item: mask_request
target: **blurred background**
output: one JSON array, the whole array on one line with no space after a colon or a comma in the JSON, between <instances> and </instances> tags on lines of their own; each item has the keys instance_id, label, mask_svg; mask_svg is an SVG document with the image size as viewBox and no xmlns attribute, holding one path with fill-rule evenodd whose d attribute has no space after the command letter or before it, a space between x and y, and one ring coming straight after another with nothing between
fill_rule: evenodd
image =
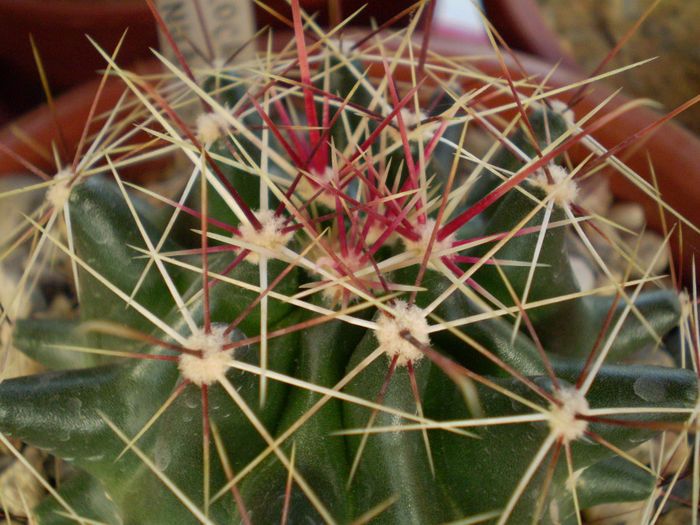
<instances>
[{"instance_id":1,"label":"blurred background","mask_svg":"<svg viewBox=\"0 0 700 525\"><path fill-rule=\"evenodd\" d=\"M26 112L45 100L29 39L31 33L47 73L52 92L58 94L95 76L95 72L104 66L103 60L83 35L90 34L105 49L113 49L126 27L130 28L119 55L122 65L149 56L148 46L157 46L158 37L150 12L144 0L0 0L0 125ZM481 18L475 3L484 8L487 15L511 46L584 73L591 73L655 0L588 0L584 2L561 0L437 0L433 28L441 37L463 42L486 41ZM656 99L668 111L700 93L700 42L695 31L700 15L700 1L662 0L605 70L611 69L652 57L659 57L651 63L615 77L610 83L623 87L628 94ZM328 24L329 17L346 16L366 4L355 23L368 24L371 18L384 23L410 5L412 1L356 0L301 0L308 12L320 11L319 22ZM696 133L700 132L700 110L692 108L677 118ZM282 25L262 9L256 8L257 25ZM266 2L282 13L289 9L284 0ZM395 24L406 24L407 17L394 20Z\"/></svg>"}]
</instances>

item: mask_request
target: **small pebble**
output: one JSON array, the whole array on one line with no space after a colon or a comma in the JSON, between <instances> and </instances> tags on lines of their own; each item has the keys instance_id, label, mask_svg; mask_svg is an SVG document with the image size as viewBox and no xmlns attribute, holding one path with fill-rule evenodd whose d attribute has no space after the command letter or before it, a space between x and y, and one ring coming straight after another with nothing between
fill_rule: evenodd
<instances>
[{"instance_id":1,"label":"small pebble","mask_svg":"<svg viewBox=\"0 0 700 525\"><path fill-rule=\"evenodd\" d=\"M43 198L43 190L35 190L12 194L14 195L3 199L3 212L0 216L0 231L9 232L19 224L23 219L22 215L37 209ZM19 190L42 181L38 177L16 174L14 175L3 175L0 179L0 194Z\"/></svg>"},{"instance_id":2,"label":"small pebble","mask_svg":"<svg viewBox=\"0 0 700 525\"><path fill-rule=\"evenodd\" d=\"M670 353L662 348L657 347L655 344L651 344L634 353L630 358L629 361L637 364L641 364L665 367L674 368L678 367Z\"/></svg>"},{"instance_id":3,"label":"small pebble","mask_svg":"<svg viewBox=\"0 0 700 525\"><path fill-rule=\"evenodd\" d=\"M610 209L608 215L609 219L620 226L634 232L638 232L644 227L646 220L644 210L642 206L635 202L621 202L613 205Z\"/></svg>"},{"instance_id":4,"label":"small pebble","mask_svg":"<svg viewBox=\"0 0 700 525\"><path fill-rule=\"evenodd\" d=\"M678 507L662 515L657 522L658 525L686 525L692 523L692 510L687 507Z\"/></svg>"},{"instance_id":5,"label":"small pebble","mask_svg":"<svg viewBox=\"0 0 700 525\"><path fill-rule=\"evenodd\" d=\"M35 475L30 472L25 465L16 460L0 474L0 496L6 508L14 517L28 517L27 509L31 509L37 505L44 495L45 490ZM43 476L42 464L43 460L42 453L34 447L27 447L24 452L24 458Z\"/></svg>"},{"instance_id":6,"label":"small pebble","mask_svg":"<svg viewBox=\"0 0 700 525\"><path fill-rule=\"evenodd\" d=\"M685 468L692 455L692 449L687 438L683 437L679 438L678 433L667 431L663 440L659 435L652 441L656 457L660 457L660 453L663 453L662 460L663 473L664 477L672 476L682 469ZM663 443L663 451L661 448Z\"/></svg>"},{"instance_id":7,"label":"small pebble","mask_svg":"<svg viewBox=\"0 0 700 525\"><path fill-rule=\"evenodd\" d=\"M584 511L585 522L598 525L638 525L643 523L647 500L633 502L609 503L594 506L589 508Z\"/></svg>"},{"instance_id":8,"label":"small pebble","mask_svg":"<svg viewBox=\"0 0 700 525\"><path fill-rule=\"evenodd\" d=\"M4 380L12 378L35 374L39 373L44 370L41 365L12 346L10 342L11 334L11 326L5 324L0 327L0 379Z\"/></svg>"},{"instance_id":9,"label":"small pebble","mask_svg":"<svg viewBox=\"0 0 700 525\"><path fill-rule=\"evenodd\" d=\"M649 265L651 265L651 275L656 275L664 273L667 269L669 265L670 258L668 245L664 245L664 238L654 231L646 230L641 236L637 250L637 260L641 268L638 271L639 275L643 274Z\"/></svg>"},{"instance_id":10,"label":"small pebble","mask_svg":"<svg viewBox=\"0 0 700 525\"><path fill-rule=\"evenodd\" d=\"M41 371L40 365L13 347L11 343L12 331L12 326L8 321L0 322L0 379L4 379L33 374ZM7 271L0 261L0 302L11 320L29 316L36 302L29 298L19 301L14 300L17 287L20 278L18 273Z\"/></svg>"},{"instance_id":11,"label":"small pebble","mask_svg":"<svg viewBox=\"0 0 700 525\"><path fill-rule=\"evenodd\" d=\"M601 216L607 216L613 201L613 195L610 190L607 178L601 177L592 177L580 182L577 203L589 213Z\"/></svg>"}]
</instances>

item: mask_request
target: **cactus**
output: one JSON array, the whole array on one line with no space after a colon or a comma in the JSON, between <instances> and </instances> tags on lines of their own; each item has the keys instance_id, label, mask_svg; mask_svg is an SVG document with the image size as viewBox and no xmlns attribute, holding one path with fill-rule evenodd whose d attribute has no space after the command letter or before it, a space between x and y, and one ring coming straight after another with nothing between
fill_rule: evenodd
<instances>
[{"instance_id":1,"label":"cactus","mask_svg":"<svg viewBox=\"0 0 700 525\"><path fill-rule=\"evenodd\" d=\"M99 149L97 167L53 179L47 194L48 211L26 219L38 238L32 257L51 246L73 264L80 318L67 320L33 318L14 320L13 345L51 369L43 374L6 380L0 384L0 431L75 464L80 470L34 510L40 523L227 523L318 522L439 523L451 521L577 523L584 508L607 502L644 500L656 494L662 474L633 459L627 451L668 429L690 434L697 425L698 374L690 370L629 364L628 358L642 347L657 344L682 321L679 293L658 287L647 270L638 281L611 281L606 289L581 293L567 250L571 236L588 236L581 223L594 221L576 206L577 177L585 173L585 164L569 169L561 153L574 143L578 125L544 97L531 98L523 85L516 117L505 119L506 105L483 109L491 94L511 92L505 83L491 77L481 90L456 95L451 83L477 77L458 61L428 57L423 80L419 52L390 51L407 43L409 30L384 41L381 34L355 48L317 32L314 50L304 44L299 9L295 7L296 46L257 62L208 70L193 80L163 58L176 86L160 93L147 79L130 75L104 54L149 114L145 124L166 152L179 147L188 165L176 200L122 181L116 146ZM465 146L476 124L495 133L494 147L480 159ZM205 108L190 126L174 118L179 103L189 97ZM61 215L65 218L65 238L53 226ZM379 79L366 76L369 65L383 71ZM398 80L398 61L410 80Z\"/></svg>"}]
</instances>

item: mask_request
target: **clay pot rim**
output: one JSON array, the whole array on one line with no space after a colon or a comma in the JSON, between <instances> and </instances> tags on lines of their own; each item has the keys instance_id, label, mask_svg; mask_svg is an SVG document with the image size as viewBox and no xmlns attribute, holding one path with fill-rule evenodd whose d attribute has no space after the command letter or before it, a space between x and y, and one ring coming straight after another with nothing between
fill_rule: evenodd
<instances>
[{"instance_id":1,"label":"clay pot rim","mask_svg":"<svg viewBox=\"0 0 700 525\"><path fill-rule=\"evenodd\" d=\"M573 71L581 71L578 63L575 58L562 47L556 33L545 20L538 5L535 0L486 0L484 4L484 10L489 20L507 43L517 49L538 57L550 63L555 63L559 62Z\"/></svg>"},{"instance_id":2,"label":"clay pot rim","mask_svg":"<svg viewBox=\"0 0 700 525\"><path fill-rule=\"evenodd\" d=\"M89 0L0 0L0 9L7 12L26 13L28 17L33 16L56 19L65 18L73 18L77 16L93 18L100 15L115 16L126 15L130 16L141 15L150 15L150 11L143 0L101 0L97 2Z\"/></svg>"},{"instance_id":3,"label":"clay pot rim","mask_svg":"<svg viewBox=\"0 0 700 525\"><path fill-rule=\"evenodd\" d=\"M700 224L700 184L700 140L681 126L668 121L661 130L653 134L645 145L656 162L655 167L664 199L672 206L680 211L695 224ZM612 123L595 133L596 138L609 148L631 134L658 120L662 115L646 107L637 107L619 117ZM94 93L98 81L93 81L91 85L84 85L57 99L57 110L75 127L76 121L80 122L80 112L77 108L83 107L83 115L87 115L86 101L91 102L90 93ZM19 126L46 144L50 141L53 125L46 107L41 107L22 118L13 125ZM611 88L596 82L576 112L579 117L612 92ZM700 245L700 235L685 229L683 258L686 278L691 267L693 254ZM537 57L518 54L518 59L529 75L543 75L551 70L552 65ZM446 56L452 55L465 56L464 42L446 41L436 38L431 40L431 47ZM559 67L550 78L549 86L566 85L581 79L582 75ZM12 135L11 126L0 130L0 142L10 149L20 149L20 154L28 155L27 146ZM630 200L640 199L640 191L631 183L619 180L613 190L618 197ZM641 201L645 208L649 225L658 230L660 221L656 203L648 198ZM500 75L500 65L495 58L486 58L475 62L476 66L485 70L489 75ZM648 170L645 153L641 152L628 163L640 174ZM104 108L109 107L109 97L117 97L123 89L116 81L103 95ZM18 166L8 169L8 157L0 150L0 174L17 171ZM623 96L617 96L608 107L606 113L625 103L628 99ZM474 46L470 46L469 53L477 53L487 51L492 55L493 49ZM158 64L148 61L143 72L154 71ZM512 60L506 57L506 62L513 71L517 72Z\"/></svg>"}]
</instances>

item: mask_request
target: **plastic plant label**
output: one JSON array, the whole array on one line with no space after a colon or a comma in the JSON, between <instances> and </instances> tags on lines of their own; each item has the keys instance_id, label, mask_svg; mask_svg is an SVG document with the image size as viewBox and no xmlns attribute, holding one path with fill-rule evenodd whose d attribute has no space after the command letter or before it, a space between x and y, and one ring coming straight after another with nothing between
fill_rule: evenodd
<instances>
[{"instance_id":1,"label":"plastic plant label","mask_svg":"<svg viewBox=\"0 0 700 525\"><path fill-rule=\"evenodd\" d=\"M195 67L203 65L215 66L226 60L241 46L251 39L255 31L255 21L251 2L247 0L157 0L158 9L169 31L190 67ZM160 35L161 48L169 59L175 59L174 51L161 30ZM254 52L254 47L248 47L236 56L238 60L250 58ZM210 64L204 63L205 56Z\"/></svg>"}]
</instances>

